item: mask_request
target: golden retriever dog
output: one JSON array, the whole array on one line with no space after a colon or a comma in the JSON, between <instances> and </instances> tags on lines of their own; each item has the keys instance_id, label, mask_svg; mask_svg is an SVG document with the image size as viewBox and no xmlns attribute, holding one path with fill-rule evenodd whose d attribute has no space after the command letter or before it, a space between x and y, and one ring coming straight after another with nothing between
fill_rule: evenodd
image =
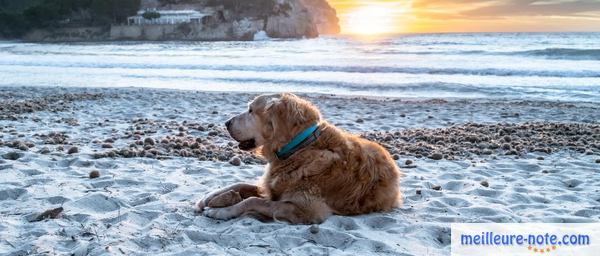
<instances>
[{"instance_id":1,"label":"golden retriever dog","mask_svg":"<svg viewBox=\"0 0 600 256\"><path fill-rule=\"evenodd\" d=\"M354 215L380 211L388 211L402 203L402 198L399 186L400 171L388 152L380 145L345 132L323 120L319 111L313 104L290 93L257 96L250 104L247 111L232 118L225 123L229 133L239 144L240 149L245 150L257 149L268 162L265 173L257 185L243 184L236 184L211 193L196 203L196 211L203 212L205 216L224 220L248 215L263 220L282 220L294 224L321 223L332 214L343 215Z\"/></svg>"}]
</instances>

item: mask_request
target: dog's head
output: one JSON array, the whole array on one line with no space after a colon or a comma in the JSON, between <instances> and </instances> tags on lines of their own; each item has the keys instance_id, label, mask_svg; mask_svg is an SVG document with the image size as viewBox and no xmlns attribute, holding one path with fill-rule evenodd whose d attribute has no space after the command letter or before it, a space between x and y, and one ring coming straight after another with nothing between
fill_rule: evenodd
<instances>
[{"instance_id":1,"label":"dog's head","mask_svg":"<svg viewBox=\"0 0 600 256\"><path fill-rule=\"evenodd\" d=\"M243 150L251 150L257 147L266 146L276 150L289 142L295 135L317 122L321 119L320 113L316 107L309 102L290 93L279 93L281 94L261 95L255 98L248 106L248 110L230 119L225 123L228 131L233 138L239 142L239 148Z\"/></svg>"}]
</instances>

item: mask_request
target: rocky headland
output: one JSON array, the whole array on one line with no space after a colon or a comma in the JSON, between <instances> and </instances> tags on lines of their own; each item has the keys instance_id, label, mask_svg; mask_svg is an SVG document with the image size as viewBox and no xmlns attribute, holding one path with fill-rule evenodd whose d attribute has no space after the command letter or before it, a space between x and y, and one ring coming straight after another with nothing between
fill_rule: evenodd
<instances>
[{"instance_id":1,"label":"rocky headland","mask_svg":"<svg viewBox=\"0 0 600 256\"><path fill-rule=\"evenodd\" d=\"M129 40L151 40L156 41L167 40L216 41L241 40L254 40L254 36L258 33L274 38L314 38L321 34L334 34L340 31L335 10L324 0L167 0L148 0L134 1L128 0L127 9L117 7L122 3L112 4L119 14L113 15L96 10L94 5L89 6L79 5L57 7L57 13L67 14L51 16L41 15L39 19L49 19L49 22L21 22L23 27L19 38L29 41L51 42ZM47 0L38 6L33 5L22 11L22 17L29 17L54 6L52 1ZM19 14L0 18L19 21ZM0 29L0 36L2 36L4 29Z\"/></svg>"}]
</instances>

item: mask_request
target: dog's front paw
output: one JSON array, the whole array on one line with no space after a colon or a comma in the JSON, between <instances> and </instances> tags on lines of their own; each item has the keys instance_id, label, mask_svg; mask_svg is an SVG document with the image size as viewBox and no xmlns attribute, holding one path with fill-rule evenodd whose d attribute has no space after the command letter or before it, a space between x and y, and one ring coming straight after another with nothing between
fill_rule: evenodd
<instances>
[{"instance_id":1,"label":"dog's front paw","mask_svg":"<svg viewBox=\"0 0 600 256\"><path fill-rule=\"evenodd\" d=\"M236 217L240 214L237 214L233 207L227 207L225 208L211 208L207 209L203 212L204 216L205 216L216 219L223 220L228 220Z\"/></svg>"},{"instance_id":2,"label":"dog's front paw","mask_svg":"<svg viewBox=\"0 0 600 256\"><path fill-rule=\"evenodd\" d=\"M238 192L231 190L228 191L220 194L216 196L209 201L207 202L206 206L210 207L211 208L219 208L231 206L236 204L242 201L241 195Z\"/></svg>"},{"instance_id":3,"label":"dog's front paw","mask_svg":"<svg viewBox=\"0 0 600 256\"><path fill-rule=\"evenodd\" d=\"M194 208L197 213L202 213L205 207L216 208L225 207L234 205L242 201L241 195L237 192L233 190L228 190L223 192L220 191L214 192L197 201Z\"/></svg>"},{"instance_id":4,"label":"dog's front paw","mask_svg":"<svg viewBox=\"0 0 600 256\"><path fill-rule=\"evenodd\" d=\"M196 213L202 213L205 207L206 207L206 203L204 198L197 201L194 206L194 209Z\"/></svg>"}]
</instances>

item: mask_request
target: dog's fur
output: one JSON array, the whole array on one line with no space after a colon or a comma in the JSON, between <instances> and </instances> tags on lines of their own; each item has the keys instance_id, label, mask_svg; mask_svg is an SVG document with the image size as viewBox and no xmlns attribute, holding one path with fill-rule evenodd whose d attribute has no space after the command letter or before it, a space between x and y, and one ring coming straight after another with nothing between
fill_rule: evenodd
<instances>
[{"instance_id":1,"label":"dog's fur","mask_svg":"<svg viewBox=\"0 0 600 256\"><path fill-rule=\"evenodd\" d=\"M249 106L249 110L229 120L226 125L232 137L240 143L240 148L247 150L257 147L269 163L265 173L258 185L238 184L219 190L207 196L196 204L197 211L202 212L205 207L211 207L203 213L207 216L220 219L229 219L244 215L248 215L265 220L284 220L294 224L321 223L331 214L352 215L381 211L387 211L399 205L402 199L399 187L400 172L390 155L384 148L375 143L347 133L322 120L321 115L317 108L309 102L289 93L257 96ZM285 160L278 159L275 152L285 145L299 133L314 123L318 124L321 134L316 141L296 152Z\"/></svg>"}]
</instances>

